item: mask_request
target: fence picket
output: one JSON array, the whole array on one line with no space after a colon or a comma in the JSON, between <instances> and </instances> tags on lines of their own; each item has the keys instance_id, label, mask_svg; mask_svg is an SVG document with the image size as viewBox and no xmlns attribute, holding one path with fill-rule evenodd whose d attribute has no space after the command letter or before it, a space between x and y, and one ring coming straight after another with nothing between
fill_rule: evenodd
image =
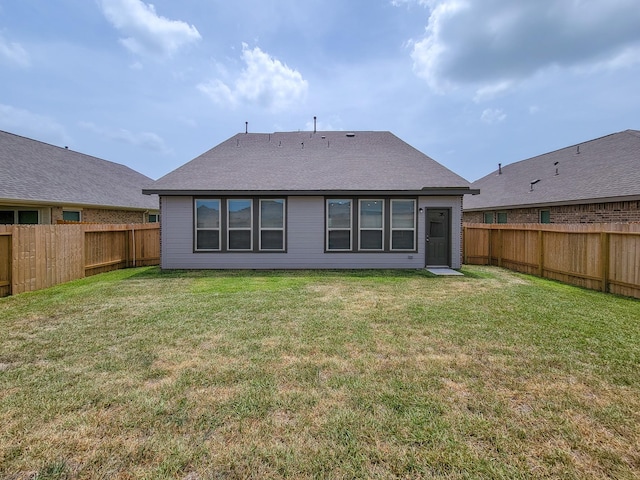
<instances>
[{"instance_id":1,"label":"fence picket","mask_svg":"<svg viewBox=\"0 0 640 480\"><path fill-rule=\"evenodd\" d=\"M0 225L0 297L45 288L90 275L133 265L133 254L138 266L159 265L160 252L159 224L149 224L95 225L91 224L60 224L56 225ZM135 242L129 247L129 238L135 237Z\"/></svg>"},{"instance_id":2,"label":"fence picket","mask_svg":"<svg viewBox=\"0 0 640 480\"><path fill-rule=\"evenodd\" d=\"M498 265L517 271L540 276L587 288L640 298L640 224L543 225L539 224L468 224L464 225L464 257L467 264Z\"/></svg>"}]
</instances>

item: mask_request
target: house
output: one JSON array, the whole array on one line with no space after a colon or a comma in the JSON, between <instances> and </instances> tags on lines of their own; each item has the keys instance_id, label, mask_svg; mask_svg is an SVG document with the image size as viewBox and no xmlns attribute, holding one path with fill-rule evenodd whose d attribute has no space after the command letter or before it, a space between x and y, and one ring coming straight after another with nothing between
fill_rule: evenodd
<instances>
[{"instance_id":1,"label":"house","mask_svg":"<svg viewBox=\"0 0 640 480\"><path fill-rule=\"evenodd\" d=\"M461 220L463 195L473 193L468 182L389 132L366 131L350 132L315 132L239 133L158 180L142 192L160 195L163 222L161 226L161 267L167 269L286 268L422 268L426 265L459 268L461 264Z\"/></svg>"},{"instance_id":2,"label":"house","mask_svg":"<svg viewBox=\"0 0 640 480\"><path fill-rule=\"evenodd\" d=\"M94 223L142 223L158 221L159 215L159 201L157 196L142 195L142 188L153 180L125 166L31 139L0 130L0 224L53 224L62 221L78 221Z\"/></svg>"},{"instance_id":3,"label":"house","mask_svg":"<svg viewBox=\"0 0 640 480\"><path fill-rule=\"evenodd\" d=\"M480 195L464 197L464 221L476 223L589 223L640 222L640 130L626 130L504 166L473 183L472 187L481 190Z\"/></svg>"}]
</instances>

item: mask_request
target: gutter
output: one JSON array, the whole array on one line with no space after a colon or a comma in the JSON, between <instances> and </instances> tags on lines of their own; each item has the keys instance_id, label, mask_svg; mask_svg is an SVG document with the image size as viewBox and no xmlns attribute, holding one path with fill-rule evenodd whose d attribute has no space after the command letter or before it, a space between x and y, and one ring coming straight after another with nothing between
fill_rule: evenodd
<instances>
[{"instance_id":1,"label":"gutter","mask_svg":"<svg viewBox=\"0 0 640 480\"><path fill-rule=\"evenodd\" d=\"M174 190L152 189L143 189L142 193L147 195L156 194L160 196L205 196L210 195L233 196L241 195L256 196L264 195L269 196L313 196L336 195L380 195L389 196L400 195L423 196L440 196L457 195L455 196L470 194L476 195L480 193L480 189L473 189L466 187L425 187L420 190Z\"/></svg>"},{"instance_id":2,"label":"gutter","mask_svg":"<svg viewBox=\"0 0 640 480\"><path fill-rule=\"evenodd\" d=\"M565 206L589 204L600 203L606 203L630 201L640 201L640 196L636 195L632 195L630 196L610 197L590 198L571 200L561 200L552 202L536 203L523 204L505 205L488 205L469 208L463 208L463 211L467 212L482 211L500 209L515 209L538 208L557 206Z\"/></svg>"}]
</instances>

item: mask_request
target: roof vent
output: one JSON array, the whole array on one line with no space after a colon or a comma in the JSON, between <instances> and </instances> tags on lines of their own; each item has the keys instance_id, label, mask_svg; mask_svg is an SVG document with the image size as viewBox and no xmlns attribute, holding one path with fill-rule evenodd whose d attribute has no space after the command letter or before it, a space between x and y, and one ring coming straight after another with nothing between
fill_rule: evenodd
<instances>
[{"instance_id":1,"label":"roof vent","mask_svg":"<svg viewBox=\"0 0 640 480\"><path fill-rule=\"evenodd\" d=\"M500 162L498 165L498 174L501 175L502 173L502 166Z\"/></svg>"},{"instance_id":2,"label":"roof vent","mask_svg":"<svg viewBox=\"0 0 640 480\"><path fill-rule=\"evenodd\" d=\"M346 137L351 137L349 138L355 137L355 133L351 132L347 133L346 132Z\"/></svg>"},{"instance_id":3,"label":"roof vent","mask_svg":"<svg viewBox=\"0 0 640 480\"><path fill-rule=\"evenodd\" d=\"M559 175L559 168L558 166L559 162L557 161L555 162L554 163L555 168L556 166L555 170L555 174L556 176Z\"/></svg>"},{"instance_id":4,"label":"roof vent","mask_svg":"<svg viewBox=\"0 0 640 480\"><path fill-rule=\"evenodd\" d=\"M540 183L540 179L537 179L531 182L530 183L530 191L533 191L534 189L534 185L538 183L539 181Z\"/></svg>"}]
</instances>

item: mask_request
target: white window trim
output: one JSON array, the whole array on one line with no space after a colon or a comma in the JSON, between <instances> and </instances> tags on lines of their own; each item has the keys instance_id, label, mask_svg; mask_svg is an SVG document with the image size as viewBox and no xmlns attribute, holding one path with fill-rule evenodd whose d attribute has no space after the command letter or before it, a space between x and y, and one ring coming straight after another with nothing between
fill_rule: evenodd
<instances>
[{"instance_id":1,"label":"white window trim","mask_svg":"<svg viewBox=\"0 0 640 480\"><path fill-rule=\"evenodd\" d=\"M285 232L286 220L286 198L276 198L272 199L268 198L259 198L259 213L258 211L259 218L259 226L258 230L259 240L259 251L270 252L280 252L285 251L285 240L286 236ZM282 228L270 227L262 228L262 203L266 201L282 201ZM262 249L262 231L282 231L282 244L281 248L277 249Z\"/></svg>"},{"instance_id":2,"label":"white window trim","mask_svg":"<svg viewBox=\"0 0 640 480\"><path fill-rule=\"evenodd\" d=\"M194 250L200 252L210 252L221 251L221 229L222 225L221 222L221 218L222 200L219 198L194 198L194 230L195 234L194 243ZM199 228L197 224L197 201L217 201L219 206L218 209L218 228L205 228L203 227ZM199 231L218 231L218 248L198 248L197 241L197 236Z\"/></svg>"},{"instance_id":3,"label":"white window trim","mask_svg":"<svg viewBox=\"0 0 640 480\"><path fill-rule=\"evenodd\" d=\"M417 230L416 226L417 220L417 216L416 211L417 203L415 199L391 199L390 204L390 247L389 245L390 251L396 252L407 251L416 251L416 238ZM393 228L393 208L394 202L413 202L413 228L405 227L401 227ZM394 231L407 231L412 229L413 233L413 247L408 249L400 248L394 248L393 243L393 235Z\"/></svg>"},{"instance_id":4,"label":"white window trim","mask_svg":"<svg viewBox=\"0 0 640 480\"><path fill-rule=\"evenodd\" d=\"M359 251L371 251L373 252L384 251L385 245L385 199L366 198L368 199L359 199L358 204L358 233ZM381 227L362 227L362 211L361 206L363 202L380 202L382 206L382 210L381 212L382 218ZM362 248L362 231L377 231L381 232L381 248Z\"/></svg>"},{"instance_id":5,"label":"white window trim","mask_svg":"<svg viewBox=\"0 0 640 480\"><path fill-rule=\"evenodd\" d=\"M254 233L253 224L253 218L254 212L253 203L253 199L249 198L231 198L226 200L227 224L226 232L227 242L227 251L234 252L244 252L253 251L253 237ZM230 215L229 207L232 201L248 201L250 206L250 220L249 227L231 227L229 219ZM249 231L250 235L249 248L230 248L230 240L231 232L235 231Z\"/></svg>"},{"instance_id":6,"label":"white window trim","mask_svg":"<svg viewBox=\"0 0 640 480\"><path fill-rule=\"evenodd\" d=\"M326 239L325 239L327 251L336 252L342 252L353 251L353 205L354 203L353 198L330 198L326 200ZM350 210L349 221L350 226L348 228L344 227L329 227L329 204L333 201L348 201ZM349 248L347 249L330 248L329 241L329 234L333 231L349 231Z\"/></svg>"}]
</instances>

